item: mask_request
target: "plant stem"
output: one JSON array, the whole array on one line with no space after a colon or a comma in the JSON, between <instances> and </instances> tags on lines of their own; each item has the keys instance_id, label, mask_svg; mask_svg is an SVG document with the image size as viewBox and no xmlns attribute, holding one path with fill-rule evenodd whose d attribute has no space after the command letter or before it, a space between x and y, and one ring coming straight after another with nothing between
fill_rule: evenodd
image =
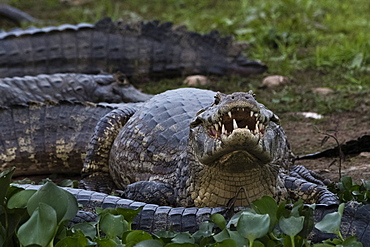
<instances>
[{"instance_id":1,"label":"plant stem","mask_svg":"<svg viewBox=\"0 0 370 247\"><path fill-rule=\"evenodd\" d=\"M295 246L294 236L292 236L294 235L290 236L292 247L296 247Z\"/></svg>"}]
</instances>

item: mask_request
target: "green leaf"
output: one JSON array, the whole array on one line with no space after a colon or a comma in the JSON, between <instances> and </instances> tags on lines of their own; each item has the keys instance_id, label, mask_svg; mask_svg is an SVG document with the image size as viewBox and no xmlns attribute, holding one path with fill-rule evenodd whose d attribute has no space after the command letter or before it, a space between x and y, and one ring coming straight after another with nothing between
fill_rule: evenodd
<instances>
[{"instance_id":1,"label":"green leaf","mask_svg":"<svg viewBox=\"0 0 370 247\"><path fill-rule=\"evenodd\" d=\"M88 245L88 240L81 231L71 236L65 237L56 244L55 247L84 247Z\"/></svg>"},{"instance_id":2,"label":"green leaf","mask_svg":"<svg viewBox=\"0 0 370 247\"><path fill-rule=\"evenodd\" d=\"M248 239L251 243L252 242L256 239L266 235L269 229L270 223L270 218L268 214L261 215L259 214L248 212L243 212L241 215L237 224L237 230L243 237Z\"/></svg>"},{"instance_id":3,"label":"green leaf","mask_svg":"<svg viewBox=\"0 0 370 247\"><path fill-rule=\"evenodd\" d=\"M120 208L116 208L118 214L122 215L129 224L131 224L135 217L139 214L143 207L138 207L140 208L134 209Z\"/></svg>"},{"instance_id":4,"label":"green leaf","mask_svg":"<svg viewBox=\"0 0 370 247\"><path fill-rule=\"evenodd\" d=\"M342 185L344 190L348 190L351 191L352 189L353 182L351 177L342 177L341 180L341 185Z\"/></svg>"},{"instance_id":5,"label":"green leaf","mask_svg":"<svg viewBox=\"0 0 370 247\"><path fill-rule=\"evenodd\" d=\"M315 204L311 204L309 205L304 207L301 211L301 215L305 217L304 218L303 228L299 234L297 234L305 240L312 231L314 227L314 220L313 213L316 206Z\"/></svg>"},{"instance_id":6,"label":"green leaf","mask_svg":"<svg viewBox=\"0 0 370 247\"><path fill-rule=\"evenodd\" d=\"M97 238L93 240L97 243L98 243L98 246L101 247L117 247L117 243L113 239L105 238Z\"/></svg>"},{"instance_id":7,"label":"green leaf","mask_svg":"<svg viewBox=\"0 0 370 247\"><path fill-rule=\"evenodd\" d=\"M11 170L4 171L0 173L0 189L1 187L0 194L0 205L5 205L5 197L6 195L11 182L11 180L15 170L14 166Z\"/></svg>"},{"instance_id":8,"label":"green leaf","mask_svg":"<svg viewBox=\"0 0 370 247\"><path fill-rule=\"evenodd\" d=\"M8 201L7 206L9 209L20 208L26 208L28 202L30 198L36 191L37 190L22 190L10 197Z\"/></svg>"},{"instance_id":9,"label":"green leaf","mask_svg":"<svg viewBox=\"0 0 370 247\"><path fill-rule=\"evenodd\" d=\"M134 230L130 232L126 235L125 241L122 241L128 245L132 246L142 241L146 240L153 239L151 235L150 234L140 230Z\"/></svg>"},{"instance_id":10,"label":"green leaf","mask_svg":"<svg viewBox=\"0 0 370 247\"><path fill-rule=\"evenodd\" d=\"M74 233L82 232L84 236L89 237L91 240L95 238L96 234L96 226L95 226L90 223L79 223L74 225L73 225L71 229Z\"/></svg>"},{"instance_id":11,"label":"green leaf","mask_svg":"<svg viewBox=\"0 0 370 247\"><path fill-rule=\"evenodd\" d=\"M214 247L236 247L238 246L234 240L232 239L226 239L221 242L218 242L211 245L209 246Z\"/></svg>"},{"instance_id":12,"label":"green leaf","mask_svg":"<svg viewBox=\"0 0 370 247\"><path fill-rule=\"evenodd\" d=\"M195 241L193 237L188 233L187 232L183 232L178 234L172 239L173 244L174 243L195 243Z\"/></svg>"},{"instance_id":13,"label":"green leaf","mask_svg":"<svg viewBox=\"0 0 370 247\"><path fill-rule=\"evenodd\" d=\"M226 229L223 230L217 234L212 237L214 238L216 242L221 242L226 239L230 239L230 233L229 235L230 230Z\"/></svg>"},{"instance_id":14,"label":"green leaf","mask_svg":"<svg viewBox=\"0 0 370 247\"><path fill-rule=\"evenodd\" d=\"M357 236L353 236L346 238L342 245L345 246L357 247L361 247L363 246L362 243L357 241Z\"/></svg>"},{"instance_id":15,"label":"green leaf","mask_svg":"<svg viewBox=\"0 0 370 247\"><path fill-rule=\"evenodd\" d=\"M344 203L343 203L338 206L338 212L328 213L330 214L325 215L323 219L315 225L315 228L325 233L333 233L338 235L341 223L341 218L343 214L344 207Z\"/></svg>"},{"instance_id":16,"label":"green leaf","mask_svg":"<svg viewBox=\"0 0 370 247\"><path fill-rule=\"evenodd\" d=\"M189 243L170 243L165 246L167 247L197 247L200 245Z\"/></svg>"},{"instance_id":17,"label":"green leaf","mask_svg":"<svg viewBox=\"0 0 370 247\"><path fill-rule=\"evenodd\" d=\"M19 229L17 233L18 238L21 244L25 246L31 245L35 245L46 246L50 243L54 236L56 231L57 225L57 215L54 209L50 206L42 202L40 202L38 207L34 210L28 221L23 224Z\"/></svg>"},{"instance_id":18,"label":"green leaf","mask_svg":"<svg viewBox=\"0 0 370 247\"><path fill-rule=\"evenodd\" d=\"M71 220L76 214L78 210L77 202L74 196L62 189L58 187L52 182L48 181L47 183L40 188L37 192L32 195L27 204L27 210L30 215L32 214L34 210L38 207L39 201L49 205L54 208L57 214L57 220L58 224L66 220Z\"/></svg>"},{"instance_id":19,"label":"green leaf","mask_svg":"<svg viewBox=\"0 0 370 247\"><path fill-rule=\"evenodd\" d=\"M270 227L269 231L272 231L275 227L278 221L277 214L278 206L276 202L272 197L268 196L263 196L261 199L253 201L252 206L255 211L260 214L268 214L270 217Z\"/></svg>"},{"instance_id":20,"label":"green leaf","mask_svg":"<svg viewBox=\"0 0 370 247\"><path fill-rule=\"evenodd\" d=\"M192 236L195 240L197 242L204 238L211 237L213 234L213 230L214 224L210 222L206 221L207 222L201 222L199 225L199 230L192 235Z\"/></svg>"},{"instance_id":21,"label":"green leaf","mask_svg":"<svg viewBox=\"0 0 370 247\"><path fill-rule=\"evenodd\" d=\"M160 241L151 239L147 240L145 240L140 242L135 245L135 247L163 247L163 245Z\"/></svg>"},{"instance_id":22,"label":"green leaf","mask_svg":"<svg viewBox=\"0 0 370 247\"><path fill-rule=\"evenodd\" d=\"M224 230L226 227L227 223L224 217L220 214L216 214L218 213L211 215L211 219L213 223L214 223L222 230Z\"/></svg>"},{"instance_id":23,"label":"green leaf","mask_svg":"<svg viewBox=\"0 0 370 247\"><path fill-rule=\"evenodd\" d=\"M293 216L292 216L288 218L281 217L279 221L279 226L282 231L289 236L295 236L303 229L304 217L302 216L297 217Z\"/></svg>"},{"instance_id":24,"label":"green leaf","mask_svg":"<svg viewBox=\"0 0 370 247\"><path fill-rule=\"evenodd\" d=\"M118 215L106 214L100 220L99 224L101 229L108 237L112 238L117 236L121 236L124 232L128 230L128 224L127 222L122 215Z\"/></svg>"}]
</instances>

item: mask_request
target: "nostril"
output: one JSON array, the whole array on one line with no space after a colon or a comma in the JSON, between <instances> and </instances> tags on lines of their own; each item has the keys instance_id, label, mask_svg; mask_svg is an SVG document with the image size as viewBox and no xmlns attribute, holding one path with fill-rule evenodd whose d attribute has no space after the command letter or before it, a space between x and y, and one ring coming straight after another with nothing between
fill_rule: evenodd
<instances>
[{"instance_id":1,"label":"nostril","mask_svg":"<svg viewBox=\"0 0 370 247\"><path fill-rule=\"evenodd\" d=\"M230 98L234 99L234 96L233 96Z\"/></svg>"}]
</instances>

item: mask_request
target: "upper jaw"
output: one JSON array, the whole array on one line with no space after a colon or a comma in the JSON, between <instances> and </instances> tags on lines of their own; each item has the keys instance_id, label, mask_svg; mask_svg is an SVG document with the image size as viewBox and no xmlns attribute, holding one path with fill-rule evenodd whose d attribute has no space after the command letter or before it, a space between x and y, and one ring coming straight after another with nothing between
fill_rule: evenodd
<instances>
[{"instance_id":1,"label":"upper jaw","mask_svg":"<svg viewBox=\"0 0 370 247\"><path fill-rule=\"evenodd\" d=\"M222 137L224 138L230 136L237 129L240 131L244 131L253 135L257 137L263 137L266 128L268 123L268 119L264 115L260 113L260 109L254 106L247 106L237 106L226 109L221 113L215 115L211 118L208 119L208 121L204 122L205 127L208 131L208 135L212 138L220 139Z\"/></svg>"}]
</instances>

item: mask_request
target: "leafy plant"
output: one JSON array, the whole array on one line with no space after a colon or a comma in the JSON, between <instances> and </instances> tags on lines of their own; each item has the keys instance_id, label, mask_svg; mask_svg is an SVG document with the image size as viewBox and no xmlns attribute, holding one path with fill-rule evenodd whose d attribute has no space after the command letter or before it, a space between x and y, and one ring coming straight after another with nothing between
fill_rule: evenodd
<instances>
[{"instance_id":1,"label":"leafy plant","mask_svg":"<svg viewBox=\"0 0 370 247\"><path fill-rule=\"evenodd\" d=\"M221 247L244 246L312 246L307 238L314 227L313 216L315 205L305 206L300 200L290 207L284 202L278 205L273 198L266 196L253 202L250 209L237 213L227 222L223 215L217 214L211 215L211 221L201 223L197 232L190 234L186 232L178 233L171 231L163 231L152 234L139 230L133 230L131 226L132 222L141 209L108 208L104 209L98 208L96 210L98 216L96 222L81 223L68 227L67 223L74 217L78 209L77 201L73 195L58 187L50 181L46 182L39 190L25 190L10 185L11 177L14 172L13 170L0 173L0 186L5 189L0 192L1 205L0 216L0 246L54 246L58 247L67 246L100 246L104 247L119 246L153 247L200 246ZM340 204L337 212L326 215L315 227L324 232L337 234L338 239L324 241L322 244L314 244L313 246L331 246L335 245L350 246L363 246L353 237L344 239L339 231L344 208L344 204ZM349 181L344 181L347 188Z\"/></svg>"},{"instance_id":2,"label":"leafy plant","mask_svg":"<svg viewBox=\"0 0 370 247\"><path fill-rule=\"evenodd\" d=\"M357 201L364 204L370 204L370 183L369 179L368 181L362 179L360 184L358 184L354 181L353 181L351 177L342 177L340 181L335 185L333 184L330 188L333 192L337 194L340 200L344 202L353 201Z\"/></svg>"}]
</instances>

